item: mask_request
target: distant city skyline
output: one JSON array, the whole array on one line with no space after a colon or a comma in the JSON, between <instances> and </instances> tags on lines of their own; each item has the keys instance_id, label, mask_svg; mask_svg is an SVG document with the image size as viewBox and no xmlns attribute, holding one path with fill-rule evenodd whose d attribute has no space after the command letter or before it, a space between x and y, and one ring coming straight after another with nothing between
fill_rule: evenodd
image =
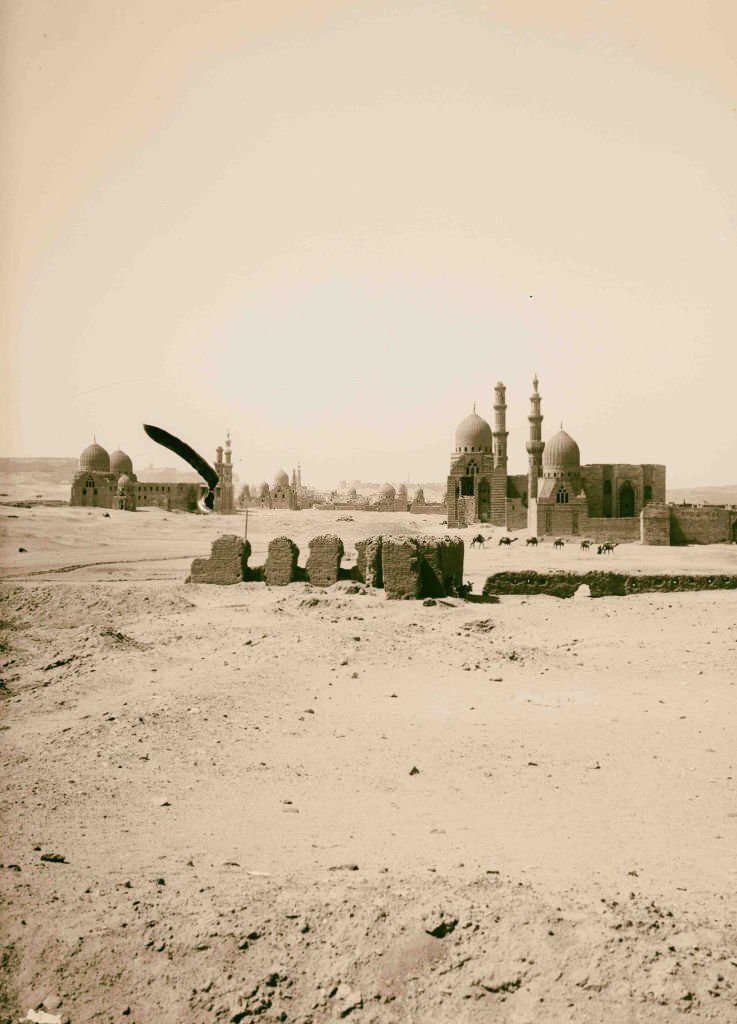
<instances>
[{"instance_id":1,"label":"distant city skyline","mask_svg":"<svg viewBox=\"0 0 737 1024\"><path fill-rule=\"evenodd\" d=\"M737 436L732 409L737 368L733 280L737 257L737 7L727 0L703 4L561 1L445 0L387 2L316 0L269 5L183 0L113 0L106 4L29 0L0 12L4 145L0 154L0 369L7 384L0 419L0 452L20 456L75 456L96 436L110 450L119 445L141 466L158 459L140 424L156 422L188 440L210 460L230 428L237 476L250 483L302 462L306 482L323 489L350 478L444 480L456 426L473 408L490 421L495 381L507 384L510 473L524 473L531 378L539 374L545 440L564 427L579 442L583 463L618 461L665 463L668 488L733 484L737 479Z\"/></svg>"}]
</instances>

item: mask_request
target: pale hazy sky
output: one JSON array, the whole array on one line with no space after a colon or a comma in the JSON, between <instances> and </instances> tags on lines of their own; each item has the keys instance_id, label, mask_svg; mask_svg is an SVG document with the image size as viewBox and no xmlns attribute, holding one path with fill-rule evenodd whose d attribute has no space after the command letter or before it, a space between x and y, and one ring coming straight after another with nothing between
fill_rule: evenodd
<instances>
[{"instance_id":1,"label":"pale hazy sky","mask_svg":"<svg viewBox=\"0 0 737 1024\"><path fill-rule=\"evenodd\" d=\"M588 462L663 462L670 486L737 483L737 3L733 0L400 0L385 2L310 0L2 0L1 11L0 323L4 388L0 426L4 455L77 455L91 439L129 451L136 465L173 463L140 430L145 420L179 433L209 457L230 427L238 476L253 482L301 460L305 481L326 486L341 478L443 480L456 424L472 407L491 419L492 388L499 378L508 385L510 470L524 472L531 376L539 373L547 438L564 422Z\"/></svg>"}]
</instances>

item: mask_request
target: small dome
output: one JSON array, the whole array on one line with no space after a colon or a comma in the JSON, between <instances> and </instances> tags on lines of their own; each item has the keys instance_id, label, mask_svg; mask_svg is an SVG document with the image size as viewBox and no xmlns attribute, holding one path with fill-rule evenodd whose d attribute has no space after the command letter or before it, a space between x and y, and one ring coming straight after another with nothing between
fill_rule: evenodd
<instances>
[{"instance_id":1,"label":"small dome","mask_svg":"<svg viewBox=\"0 0 737 1024\"><path fill-rule=\"evenodd\" d=\"M264 480L259 486L259 492L261 496L268 496L270 493L270 489L268 484Z\"/></svg>"},{"instance_id":2,"label":"small dome","mask_svg":"<svg viewBox=\"0 0 737 1024\"><path fill-rule=\"evenodd\" d=\"M121 450L117 450L110 454L110 471L119 474L133 474L132 462L129 456Z\"/></svg>"},{"instance_id":3,"label":"small dome","mask_svg":"<svg viewBox=\"0 0 737 1024\"><path fill-rule=\"evenodd\" d=\"M394 487L390 483L386 483L381 486L380 492L380 497L388 499L394 499L396 496L396 492Z\"/></svg>"},{"instance_id":4,"label":"small dome","mask_svg":"<svg viewBox=\"0 0 737 1024\"><path fill-rule=\"evenodd\" d=\"M276 488L285 487L289 486L289 478L287 473L283 470L279 470L276 474L273 481L273 487Z\"/></svg>"},{"instance_id":5,"label":"small dome","mask_svg":"<svg viewBox=\"0 0 737 1024\"><path fill-rule=\"evenodd\" d=\"M578 470L580 466L580 452L578 444L566 431L560 430L546 443L543 454L543 464L544 468L573 469Z\"/></svg>"},{"instance_id":6,"label":"small dome","mask_svg":"<svg viewBox=\"0 0 737 1024\"><path fill-rule=\"evenodd\" d=\"M106 473L110 472L110 457L106 450L95 442L87 447L81 454L79 460L80 470L84 471Z\"/></svg>"},{"instance_id":7,"label":"small dome","mask_svg":"<svg viewBox=\"0 0 737 1024\"><path fill-rule=\"evenodd\" d=\"M484 419L473 412L458 425L455 436L455 446L457 451L467 448L471 450L482 450L491 451L492 445L492 434L490 426Z\"/></svg>"},{"instance_id":8,"label":"small dome","mask_svg":"<svg viewBox=\"0 0 737 1024\"><path fill-rule=\"evenodd\" d=\"M405 484L400 484L400 485L397 491L397 495L401 497L405 497L406 499L408 493L407 488Z\"/></svg>"},{"instance_id":9,"label":"small dome","mask_svg":"<svg viewBox=\"0 0 737 1024\"><path fill-rule=\"evenodd\" d=\"M131 482L130 477L126 474L121 474L118 479L117 484L118 490L120 491L129 486L130 486Z\"/></svg>"}]
</instances>

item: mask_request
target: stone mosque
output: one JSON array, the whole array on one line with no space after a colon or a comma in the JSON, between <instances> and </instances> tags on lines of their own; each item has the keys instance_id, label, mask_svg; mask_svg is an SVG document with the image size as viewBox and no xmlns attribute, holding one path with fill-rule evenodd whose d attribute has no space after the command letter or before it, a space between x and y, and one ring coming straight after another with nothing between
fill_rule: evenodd
<instances>
[{"instance_id":1,"label":"stone mosque","mask_svg":"<svg viewBox=\"0 0 737 1024\"><path fill-rule=\"evenodd\" d=\"M475 410L460 423L456 431L447 488L448 526L458 528L480 522L514 529L527 528L532 536L583 535L599 540L638 539L640 534L640 513L647 504L665 502L665 466L652 464L581 464L579 445L562 427L548 442L542 440L541 398L538 380L535 376L530 402L527 475L509 475L507 471L506 388L500 381L494 389L493 428Z\"/></svg>"},{"instance_id":2,"label":"stone mosque","mask_svg":"<svg viewBox=\"0 0 737 1024\"><path fill-rule=\"evenodd\" d=\"M83 450L79 459L79 468L72 482L70 505L110 508L134 511L140 506L157 506L168 510L195 511L204 485L193 483L142 482L137 479L130 457L123 451L117 450L109 454L93 437L93 443ZM214 467L220 478L215 491L214 511L226 514L234 511L231 440L229 433L224 446L217 446Z\"/></svg>"}]
</instances>

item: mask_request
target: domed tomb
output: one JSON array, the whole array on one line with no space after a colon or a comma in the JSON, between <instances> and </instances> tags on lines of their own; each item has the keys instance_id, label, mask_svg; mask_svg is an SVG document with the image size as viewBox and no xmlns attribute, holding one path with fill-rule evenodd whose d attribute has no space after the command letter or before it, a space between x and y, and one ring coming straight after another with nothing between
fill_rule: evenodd
<instances>
[{"instance_id":1,"label":"domed tomb","mask_svg":"<svg viewBox=\"0 0 737 1024\"><path fill-rule=\"evenodd\" d=\"M289 478L287 473L282 469L277 472L273 481L273 486L275 489L289 486Z\"/></svg>"},{"instance_id":2,"label":"domed tomb","mask_svg":"<svg viewBox=\"0 0 737 1024\"><path fill-rule=\"evenodd\" d=\"M120 476L121 474L133 475L133 469L132 462L129 456L121 450L117 450L109 455L110 471Z\"/></svg>"},{"instance_id":3,"label":"domed tomb","mask_svg":"<svg viewBox=\"0 0 737 1024\"><path fill-rule=\"evenodd\" d=\"M395 499L396 493L395 488L389 483L384 483L380 490L380 497L383 499Z\"/></svg>"},{"instance_id":4,"label":"domed tomb","mask_svg":"<svg viewBox=\"0 0 737 1024\"><path fill-rule=\"evenodd\" d=\"M542 464L545 475L578 472L580 468L580 452L578 444L567 432L561 429L546 444L543 454Z\"/></svg>"},{"instance_id":5,"label":"domed tomb","mask_svg":"<svg viewBox=\"0 0 737 1024\"><path fill-rule=\"evenodd\" d=\"M455 446L456 452L485 452L490 453L492 448L492 433L490 424L474 412L466 417L457 427L455 435Z\"/></svg>"},{"instance_id":6,"label":"domed tomb","mask_svg":"<svg viewBox=\"0 0 737 1024\"><path fill-rule=\"evenodd\" d=\"M110 472L110 457L106 450L95 442L92 443L81 454L79 459L80 471L106 473Z\"/></svg>"}]
</instances>

